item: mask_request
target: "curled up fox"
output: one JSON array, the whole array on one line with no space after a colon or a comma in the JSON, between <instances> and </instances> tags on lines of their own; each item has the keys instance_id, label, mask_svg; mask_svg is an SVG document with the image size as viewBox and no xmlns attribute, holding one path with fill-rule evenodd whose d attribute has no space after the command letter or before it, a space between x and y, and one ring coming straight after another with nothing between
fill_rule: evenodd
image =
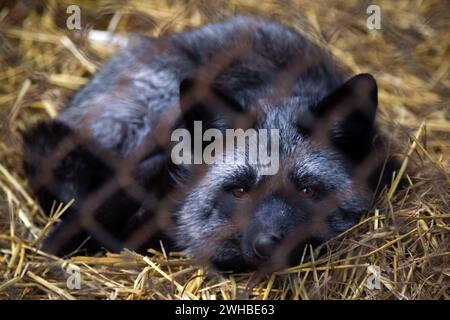
<instances>
[{"instance_id":1,"label":"curled up fox","mask_svg":"<svg viewBox=\"0 0 450 320\"><path fill-rule=\"evenodd\" d=\"M199 263L211 264L222 270L278 269L298 262L306 244L317 245L355 225L374 197L391 179L398 165L387 153L386 141L376 128L377 86L375 78L368 74L351 75L323 49L305 36L281 24L258 17L237 16L181 33L155 38L130 35L130 44L111 58L93 78L78 92L56 119L38 124L24 133L24 165L32 187L44 211L49 213L54 202L74 202L42 243L43 250L62 256L80 252L91 254L104 250L119 251L125 248L142 252L162 241L168 250L183 250Z\"/></svg>"}]
</instances>

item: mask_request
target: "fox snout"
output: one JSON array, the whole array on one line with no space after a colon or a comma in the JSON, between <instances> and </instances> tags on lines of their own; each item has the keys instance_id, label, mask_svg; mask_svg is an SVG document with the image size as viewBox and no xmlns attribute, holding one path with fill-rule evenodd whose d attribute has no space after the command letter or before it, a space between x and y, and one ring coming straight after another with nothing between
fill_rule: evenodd
<instances>
[{"instance_id":1,"label":"fox snout","mask_svg":"<svg viewBox=\"0 0 450 320\"><path fill-rule=\"evenodd\" d=\"M259 235L258 235L255 240L253 244L253 248L254 252L259 258L266 259L270 257L273 253L281 241L280 237L277 236L273 234L267 233L263 233Z\"/></svg>"}]
</instances>

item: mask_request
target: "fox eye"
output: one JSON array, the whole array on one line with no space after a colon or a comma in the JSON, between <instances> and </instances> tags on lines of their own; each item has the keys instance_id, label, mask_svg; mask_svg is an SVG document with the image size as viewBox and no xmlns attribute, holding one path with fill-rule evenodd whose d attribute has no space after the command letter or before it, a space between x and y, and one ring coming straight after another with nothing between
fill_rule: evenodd
<instances>
[{"instance_id":1,"label":"fox eye","mask_svg":"<svg viewBox=\"0 0 450 320\"><path fill-rule=\"evenodd\" d=\"M248 189L244 187L236 187L231 189L231 193L232 193L234 197L239 198L243 198L241 197L245 196L248 191Z\"/></svg>"},{"instance_id":2,"label":"fox eye","mask_svg":"<svg viewBox=\"0 0 450 320\"><path fill-rule=\"evenodd\" d=\"M300 193L303 198L309 199L314 197L316 193L316 189L314 187L310 186L306 186L306 187L301 188Z\"/></svg>"}]
</instances>

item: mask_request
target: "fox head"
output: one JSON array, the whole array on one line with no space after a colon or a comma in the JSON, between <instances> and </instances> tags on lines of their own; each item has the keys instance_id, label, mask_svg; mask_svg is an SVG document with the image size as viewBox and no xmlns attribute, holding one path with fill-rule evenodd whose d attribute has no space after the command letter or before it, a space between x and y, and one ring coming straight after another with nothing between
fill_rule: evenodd
<instances>
[{"instance_id":1,"label":"fox head","mask_svg":"<svg viewBox=\"0 0 450 320\"><path fill-rule=\"evenodd\" d=\"M306 244L317 245L355 225L372 200L376 187L390 179L394 166L384 164L385 159L374 123L377 107L377 86L374 78L367 74L360 74L352 78L324 97L294 96L280 99L276 102L263 99L257 102L255 117L248 122L253 129L278 129L279 135L278 149L279 163L277 173L269 175L263 173L261 164L248 162L250 138L245 145L224 152L224 158L233 157L232 161L219 161L203 167L176 213L176 234L178 242L195 258L208 261L222 270L254 269L264 266L273 270L296 263L300 258Z\"/></svg>"}]
</instances>

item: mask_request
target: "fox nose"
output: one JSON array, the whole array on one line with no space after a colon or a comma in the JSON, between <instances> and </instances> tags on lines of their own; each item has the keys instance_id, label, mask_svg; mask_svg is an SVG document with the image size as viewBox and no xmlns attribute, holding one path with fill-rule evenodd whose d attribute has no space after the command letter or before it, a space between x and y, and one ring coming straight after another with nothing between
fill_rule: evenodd
<instances>
[{"instance_id":1,"label":"fox nose","mask_svg":"<svg viewBox=\"0 0 450 320\"><path fill-rule=\"evenodd\" d=\"M256 254L257 255L262 258L266 258L270 257L278 243L280 242L280 239L276 236L272 234L260 234L256 239L254 243L253 249Z\"/></svg>"}]
</instances>

